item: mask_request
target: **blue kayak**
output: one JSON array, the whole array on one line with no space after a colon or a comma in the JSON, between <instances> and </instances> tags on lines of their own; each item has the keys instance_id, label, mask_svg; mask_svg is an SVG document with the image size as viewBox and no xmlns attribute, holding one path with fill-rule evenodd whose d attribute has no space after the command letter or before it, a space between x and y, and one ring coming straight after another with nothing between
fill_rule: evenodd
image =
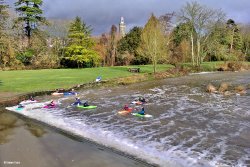
<instances>
[{"instance_id":1,"label":"blue kayak","mask_svg":"<svg viewBox=\"0 0 250 167\"><path fill-rule=\"evenodd\" d=\"M77 95L77 93L75 92L64 92L63 94L64 96Z\"/></svg>"},{"instance_id":2,"label":"blue kayak","mask_svg":"<svg viewBox=\"0 0 250 167\"><path fill-rule=\"evenodd\" d=\"M23 110L24 108L25 107L19 108L17 106L16 110L19 111Z\"/></svg>"}]
</instances>

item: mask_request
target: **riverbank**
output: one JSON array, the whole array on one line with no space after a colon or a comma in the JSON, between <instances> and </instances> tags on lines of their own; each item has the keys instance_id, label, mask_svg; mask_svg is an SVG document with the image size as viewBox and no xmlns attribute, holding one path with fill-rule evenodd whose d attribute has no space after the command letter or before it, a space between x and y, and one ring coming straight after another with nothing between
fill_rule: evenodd
<instances>
[{"instance_id":1,"label":"riverbank","mask_svg":"<svg viewBox=\"0 0 250 167\"><path fill-rule=\"evenodd\" d=\"M62 88L66 91L73 89L77 90L80 89L98 87L110 87L118 85L126 85L145 81L175 77L186 75L190 72L214 71L218 70L222 65L223 67L223 62L204 62L201 67L197 69L192 67L190 63L183 64L180 66L175 67L171 65L158 65L156 74L152 74L152 65L130 66L106 67L97 68L77 69L55 69L39 70L9 71L5 71L0 73L0 107L5 107L15 105L21 101L27 99L31 96L49 95L57 89ZM127 70L132 67L140 68L140 73L132 73ZM96 76L102 76L103 80L100 82L95 82Z\"/></svg>"},{"instance_id":2,"label":"riverbank","mask_svg":"<svg viewBox=\"0 0 250 167\"><path fill-rule=\"evenodd\" d=\"M84 138L88 138L109 147L109 146L125 152L138 155L140 158L161 164L172 160L179 163L187 164L192 163L188 166L195 166L200 163L218 164L228 164L232 166L237 163L237 160L245 157L244 146L235 148L240 151L240 155L230 151L234 145L240 146L244 143L248 143L243 139L237 143L226 143L221 145L220 141L216 140L219 137L226 138L230 137L231 141L238 137L240 133L233 134L228 132L235 132L235 129L240 129L241 135L246 136L245 131L248 132L246 124L247 119L241 119L247 109L249 101L249 96L238 97L237 102L234 96L225 98L221 96L209 95L203 91L207 83L211 82L216 85L224 81L237 85L241 84L245 85L249 83L249 71L241 73L223 72L210 73L206 74L202 73L176 78L145 82L123 86L97 89L79 90L80 95L94 104L101 107L92 112L86 111L77 112L77 109L65 109L75 98L71 97L62 98L60 108L52 111L45 111L27 106L27 110L18 113L26 115L30 119L36 119L48 124L73 133ZM119 117L114 113L120 109L120 104L131 101L140 95L144 95L150 102L146 107L146 111L150 114L154 115L153 119L149 121L137 119L132 116L125 117ZM49 95L42 97L38 97L38 100L45 101L51 100ZM202 155L204 150L208 150L210 155L198 160ZM195 151L189 151L192 149L198 150L200 154L196 156ZM226 155L221 154L217 155L222 150L226 150ZM215 161L213 157L218 155L221 159ZM234 129L226 123L233 124ZM198 140L189 141L193 137ZM215 150L209 150L208 147L217 149ZM231 156L235 158L231 162ZM240 107L236 104L242 104ZM222 122L225 118L228 120ZM177 158L181 156L181 160ZM220 146L217 150L218 144Z\"/></svg>"},{"instance_id":3,"label":"riverbank","mask_svg":"<svg viewBox=\"0 0 250 167\"><path fill-rule=\"evenodd\" d=\"M73 69L41 70L19 71L11 71L1 72L0 75L1 80L0 83L0 107L4 107L14 105L32 96L49 95L57 89L62 87L66 91L73 89L80 89L93 87L108 86L122 85L134 83L154 79L154 78L151 72L152 66L148 65L140 66L140 73L132 73L128 71L129 66L125 67L110 67L86 69ZM173 69L173 66L169 65L161 65L158 67L159 73ZM96 76L102 76L103 80L100 82L95 82Z\"/></svg>"}]
</instances>

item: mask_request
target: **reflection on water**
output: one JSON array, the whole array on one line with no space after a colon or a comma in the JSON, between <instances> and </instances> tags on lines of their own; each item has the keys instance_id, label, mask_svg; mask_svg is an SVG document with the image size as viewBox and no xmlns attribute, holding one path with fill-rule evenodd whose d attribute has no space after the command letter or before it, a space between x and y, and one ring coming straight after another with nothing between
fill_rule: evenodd
<instances>
[{"instance_id":1,"label":"reflection on water","mask_svg":"<svg viewBox=\"0 0 250 167\"><path fill-rule=\"evenodd\" d=\"M90 104L99 106L94 110L83 110L69 106L74 101L74 97L64 97L59 99L59 108L50 110L41 109L42 104L37 104L27 105L25 110L17 112L30 118L36 119L79 136L90 139L107 146L132 154L149 162L157 164L161 166L183 166L187 167L220 166L233 166L244 167L250 165L250 95L239 96L237 100L235 95L225 97L218 94L209 94L205 92L206 84L211 83L218 86L221 82L227 82L233 85L248 85L250 82L250 72L242 73L219 73L187 76L179 78L148 82L122 87L108 89L90 90L84 90L80 92L79 97L84 100L88 100ZM133 117L132 115L122 116L118 115L117 111L121 110L122 106L138 97L143 96L150 101L144 106L147 113L154 116L149 119ZM45 96L42 100L46 101L52 98ZM16 112L14 107L8 109Z\"/></svg>"},{"instance_id":2,"label":"reflection on water","mask_svg":"<svg viewBox=\"0 0 250 167\"><path fill-rule=\"evenodd\" d=\"M79 141L79 140L72 139L58 133L31 121L26 119L21 120L16 116L8 112L0 111L0 167L20 166L21 167L66 167L70 166L75 167L81 167L85 166L98 167L142 167L147 166L141 163L113 153L98 146L89 143L83 140ZM13 165L6 164L9 162L17 163Z\"/></svg>"},{"instance_id":3,"label":"reflection on water","mask_svg":"<svg viewBox=\"0 0 250 167\"><path fill-rule=\"evenodd\" d=\"M46 133L48 133L44 130L45 129L41 127L37 125L36 125L33 123L29 121L26 122L26 126L27 128L26 129L30 131L30 133L37 137L41 137Z\"/></svg>"},{"instance_id":4,"label":"reflection on water","mask_svg":"<svg viewBox=\"0 0 250 167\"><path fill-rule=\"evenodd\" d=\"M18 120L17 116L14 115L6 112L1 111L0 114L0 144L3 144L8 142L11 135L13 135L14 132L13 132L15 128L17 128L21 126L25 126L28 131L33 135L37 137L41 137L47 132L41 126L37 125L30 121L27 121L24 125L19 122L18 124Z\"/></svg>"},{"instance_id":5,"label":"reflection on water","mask_svg":"<svg viewBox=\"0 0 250 167\"><path fill-rule=\"evenodd\" d=\"M10 114L0 112L0 144L3 144L8 142L9 141L9 137L13 134L13 129L16 125L16 123L18 119L17 117L13 115L8 115Z\"/></svg>"}]
</instances>

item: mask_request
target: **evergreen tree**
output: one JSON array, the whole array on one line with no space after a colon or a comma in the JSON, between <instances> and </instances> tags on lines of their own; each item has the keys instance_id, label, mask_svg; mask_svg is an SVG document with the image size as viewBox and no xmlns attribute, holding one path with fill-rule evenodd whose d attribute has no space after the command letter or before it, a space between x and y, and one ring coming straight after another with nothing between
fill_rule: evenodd
<instances>
[{"instance_id":1,"label":"evergreen tree","mask_svg":"<svg viewBox=\"0 0 250 167\"><path fill-rule=\"evenodd\" d=\"M92 31L91 27L86 25L84 21L81 21L81 19L78 15L72 23L71 23L68 34L69 42L69 44L75 44L80 45L88 49L92 48L94 44L90 37Z\"/></svg>"},{"instance_id":2,"label":"evergreen tree","mask_svg":"<svg viewBox=\"0 0 250 167\"><path fill-rule=\"evenodd\" d=\"M233 49L238 50L242 49L242 38L240 34L240 30L238 26L235 22L234 20L230 19L229 19L226 24L227 26L229 39L230 47L229 51L231 54L232 50Z\"/></svg>"},{"instance_id":3,"label":"evergreen tree","mask_svg":"<svg viewBox=\"0 0 250 167\"><path fill-rule=\"evenodd\" d=\"M176 65L180 62L186 61L187 60L191 60L189 57L191 54L190 50L191 51L190 47L191 43L189 39L190 39L191 33L193 29L190 23L180 23L180 24L176 26L173 30L171 35L172 37L172 44L173 48L171 54L170 64ZM196 32L192 33L195 34L195 33Z\"/></svg>"},{"instance_id":4,"label":"evergreen tree","mask_svg":"<svg viewBox=\"0 0 250 167\"><path fill-rule=\"evenodd\" d=\"M177 46L179 46L182 41L184 40L188 40L191 32L193 28L191 26L189 23L181 23L175 27L172 33L174 45Z\"/></svg>"},{"instance_id":5,"label":"evergreen tree","mask_svg":"<svg viewBox=\"0 0 250 167\"><path fill-rule=\"evenodd\" d=\"M131 29L129 33L125 34L127 35L119 41L118 44L117 50L119 55L122 56L123 59L121 61L129 60L128 59L127 55L128 56L132 57L132 60L131 60L133 64L147 64L149 60L144 57L143 57L139 54L137 50L141 42L141 40L142 28L138 27L135 27ZM122 55L126 55L125 57ZM128 64L127 62L126 64Z\"/></svg>"},{"instance_id":6,"label":"evergreen tree","mask_svg":"<svg viewBox=\"0 0 250 167\"><path fill-rule=\"evenodd\" d=\"M19 0L15 3L16 9L16 11L19 12L19 16L20 15L17 20L17 22L24 22L25 24L24 28L25 32L25 34L28 38L28 43L30 46L30 42L32 31L33 30L37 27L39 23L46 23L46 21L44 17L42 17L43 12L41 8L43 1L41 0Z\"/></svg>"},{"instance_id":7,"label":"evergreen tree","mask_svg":"<svg viewBox=\"0 0 250 167\"><path fill-rule=\"evenodd\" d=\"M71 67L91 67L98 66L100 62L100 57L97 52L96 52L91 48L95 45L91 37L91 33L92 29L83 22L85 21L81 21L80 17L77 16L73 22L71 23L68 34L69 41L68 45L65 50L65 57L63 58L61 63L66 66Z\"/></svg>"},{"instance_id":8,"label":"evergreen tree","mask_svg":"<svg viewBox=\"0 0 250 167\"><path fill-rule=\"evenodd\" d=\"M131 54L135 55L137 51L136 50L138 47L141 41L141 36L142 28L138 27L133 27L135 28L132 28L128 34L118 42L118 47L117 49L119 53L123 53L123 52L127 51Z\"/></svg>"}]
</instances>

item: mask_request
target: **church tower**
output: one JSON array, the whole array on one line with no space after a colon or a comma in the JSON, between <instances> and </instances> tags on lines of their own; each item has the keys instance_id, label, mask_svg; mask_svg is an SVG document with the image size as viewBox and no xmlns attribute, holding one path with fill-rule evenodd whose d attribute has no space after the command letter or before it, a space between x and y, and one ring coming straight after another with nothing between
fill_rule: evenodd
<instances>
[{"instance_id":1,"label":"church tower","mask_svg":"<svg viewBox=\"0 0 250 167\"><path fill-rule=\"evenodd\" d=\"M125 35L126 29L126 25L124 21L124 19L122 16L120 21L119 28L119 33L121 37L124 37Z\"/></svg>"}]
</instances>

